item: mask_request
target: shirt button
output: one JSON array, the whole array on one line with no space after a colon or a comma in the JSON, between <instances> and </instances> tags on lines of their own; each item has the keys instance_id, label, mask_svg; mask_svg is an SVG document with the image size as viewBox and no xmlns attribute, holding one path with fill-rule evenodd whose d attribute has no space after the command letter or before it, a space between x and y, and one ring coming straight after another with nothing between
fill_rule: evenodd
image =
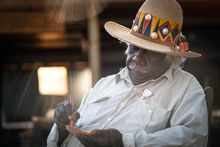
<instances>
[{"instance_id":1,"label":"shirt button","mask_svg":"<svg viewBox=\"0 0 220 147\"><path fill-rule=\"evenodd\" d=\"M111 121L112 119L112 117L110 117L109 116L108 121Z\"/></svg>"},{"instance_id":2,"label":"shirt button","mask_svg":"<svg viewBox=\"0 0 220 147\"><path fill-rule=\"evenodd\" d=\"M148 110L148 113L151 114L153 112L150 108L150 110Z\"/></svg>"},{"instance_id":3,"label":"shirt button","mask_svg":"<svg viewBox=\"0 0 220 147\"><path fill-rule=\"evenodd\" d=\"M119 104L122 106L124 106L124 103L122 102Z\"/></svg>"}]
</instances>

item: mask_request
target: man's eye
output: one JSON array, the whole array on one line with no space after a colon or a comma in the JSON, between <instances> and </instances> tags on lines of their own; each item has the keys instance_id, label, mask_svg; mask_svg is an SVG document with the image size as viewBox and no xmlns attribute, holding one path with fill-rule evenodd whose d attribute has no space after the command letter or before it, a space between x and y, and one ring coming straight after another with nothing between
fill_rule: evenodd
<instances>
[{"instance_id":1,"label":"man's eye","mask_svg":"<svg viewBox=\"0 0 220 147\"><path fill-rule=\"evenodd\" d=\"M147 54L150 55L157 55L158 53L151 51L147 51Z\"/></svg>"},{"instance_id":2,"label":"man's eye","mask_svg":"<svg viewBox=\"0 0 220 147\"><path fill-rule=\"evenodd\" d=\"M137 52L137 51L140 49L133 46L131 47L130 48L130 52L133 53Z\"/></svg>"}]
</instances>

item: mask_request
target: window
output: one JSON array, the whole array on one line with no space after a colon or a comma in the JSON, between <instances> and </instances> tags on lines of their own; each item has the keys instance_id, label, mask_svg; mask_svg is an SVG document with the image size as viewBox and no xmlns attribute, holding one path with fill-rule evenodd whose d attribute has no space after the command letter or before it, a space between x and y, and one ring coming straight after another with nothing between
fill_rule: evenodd
<instances>
[{"instance_id":1,"label":"window","mask_svg":"<svg viewBox=\"0 0 220 147\"><path fill-rule=\"evenodd\" d=\"M38 76L38 84L40 94L45 95L58 95L63 96L61 95L66 95L68 91L67 84L67 71L66 67L39 67L37 72Z\"/></svg>"}]
</instances>

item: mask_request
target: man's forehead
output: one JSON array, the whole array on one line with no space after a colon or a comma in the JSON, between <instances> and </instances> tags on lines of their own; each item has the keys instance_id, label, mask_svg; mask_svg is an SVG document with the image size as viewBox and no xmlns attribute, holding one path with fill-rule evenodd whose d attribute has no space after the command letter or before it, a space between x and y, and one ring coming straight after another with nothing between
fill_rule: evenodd
<instances>
[{"instance_id":1,"label":"man's forehead","mask_svg":"<svg viewBox=\"0 0 220 147\"><path fill-rule=\"evenodd\" d=\"M139 50L140 49L144 51L145 52L151 53L154 54L159 54L166 55L158 52L152 51L150 49L148 50L149 49L144 49L134 45L130 44L128 44L128 48L131 49Z\"/></svg>"}]
</instances>

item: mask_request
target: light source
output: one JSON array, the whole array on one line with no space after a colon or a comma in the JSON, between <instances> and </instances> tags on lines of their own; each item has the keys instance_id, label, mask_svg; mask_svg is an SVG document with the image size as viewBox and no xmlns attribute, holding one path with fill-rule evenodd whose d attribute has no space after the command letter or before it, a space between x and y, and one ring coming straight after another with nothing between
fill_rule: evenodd
<instances>
[{"instance_id":1,"label":"light source","mask_svg":"<svg viewBox=\"0 0 220 147\"><path fill-rule=\"evenodd\" d=\"M38 84L40 94L45 95L66 95L68 91L67 84L67 71L66 67L39 67L37 71L38 77Z\"/></svg>"},{"instance_id":2,"label":"light source","mask_svg":"<svg viewBox=\"0 0 220 147\"><path fill-rule=\"evenodd\" d=\"M101 0L48 0L47 7L50 11L50 18L54 19L56 22L61 23L70 23L82 20L94 16L98 14L102 11L103 7L100 1Z\"/></svg>"}]
</instances>

